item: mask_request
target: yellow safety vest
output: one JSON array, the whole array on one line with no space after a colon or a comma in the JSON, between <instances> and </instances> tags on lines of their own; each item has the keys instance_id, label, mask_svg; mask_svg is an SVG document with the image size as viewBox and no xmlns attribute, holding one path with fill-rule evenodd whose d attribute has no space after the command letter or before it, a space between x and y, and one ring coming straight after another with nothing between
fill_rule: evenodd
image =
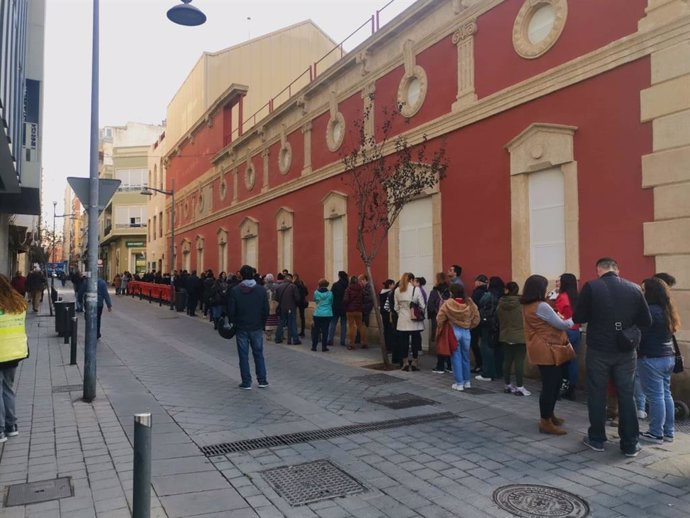
<instances>
[{"instance_id":1,"label":"yellow safety vest","mask_svg":"<svg viewBox=\"0 0 690 518\"><path fill-rule=\"evenodd\" d=\"M8 361L25 359L28 355L28 345L25 324L26 312L18 313L7 313L0 309L0 364Z\"/></svg>"}]
</instances>

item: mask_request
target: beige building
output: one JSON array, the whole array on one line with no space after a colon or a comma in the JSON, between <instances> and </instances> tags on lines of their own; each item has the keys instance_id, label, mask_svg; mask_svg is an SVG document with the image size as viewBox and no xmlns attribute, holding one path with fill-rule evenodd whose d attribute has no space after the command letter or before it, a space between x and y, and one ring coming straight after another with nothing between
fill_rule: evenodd
<instances>
[{"instance_id":1,"label":"beige building","mask_svg":"<svg viewBox=\"0 0 690 518\"><path fill-rule=\"evenodd\" d=\"M64 210L66 215L63 220L63 235L64 243L63 256L62 260L68 262L70 267L77 268L82 259L82 255L81 251L82 245L82 234L83 210L82 205L69 185L65 192Z\"/></svg>"},{"instance_id":2,"label":"beige building","mask_svg":"<svg viewBox=\"0 0 690 518\"><path fill-rule=\"evenodd\" d=\"M232 141L310 82L320 71L324 71L342 56L334 41L310 20L308 20L216 52L204 52L168 105L165 133L149 148L149 185L163 191L171 191L174 187L166 181L166 172L163 157L188 139L194 129L204 122L204 117L235 85L246 91L238 105L224 107L230 120L228 134L224 135L225 143ZM147 222L150 226L147 235L147 269L168 272L170 207L171 198L153 190L147 206Z\"/></svg>"},{"instance_id":3,"label":"beige building","mask_svg":"<svg viewBox=\"0 0 690 518\"><path fill-rule=\"evenodd\" d=\"M164 219L166 196L158 191L169 192L169 187L166 187L164 169L162 162L162 150L165 139L164 131L155 142L150 146L148 156L148 171L149 177L148 184L151 188L147 206L147 242L146 246L147 262L147 270L169 272L169 247L164 236L169 224Z\"/></svg>"},{"instance_id":4,"label":"beige building","mask_svg":"<svg viewBox=\"0 0 690 518\"><path fill-rule=\"evenodd\" d=\"M102 274L109 281L117 274L126 271L133 273L143 273L147 268L146 253L146 245L148 226L147 198L140 193L148 186L148 156L150 147L163 131L163 126L129 122L124 127L107 127L101 130L99 176L103 178L119 179L122 183L108 205L99 217L99 238L100 252L99 257L102 261Z\"/></svg>"}]
</instances>

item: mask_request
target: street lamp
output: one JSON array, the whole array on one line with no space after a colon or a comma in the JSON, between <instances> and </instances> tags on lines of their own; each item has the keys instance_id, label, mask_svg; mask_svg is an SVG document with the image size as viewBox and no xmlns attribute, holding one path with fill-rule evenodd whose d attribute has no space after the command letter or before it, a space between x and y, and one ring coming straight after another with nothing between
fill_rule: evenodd
<instances>
[{"instance_id":1,"label":"street lamp","mask_svg":"<svg viewBox=\"0 0 690 518\"><path fill-rule=\"evenodd\" d=\"M168 19L177 24L187 26L197 26L205 23L206 17L204 13L194 6L189 5L192 0L181 0L183 5L177 5L168 10L167 15Z\"/></svg>"},{"instance_id":2,"label":"street lamp","mask_svg":"<svg viewBox=\"0 0 690 518\"><path fill-rule=\"evenodd\" d=\"M90 403L95 398L96 386L96 360L97 324L96 320L97 300L97 283L98 269L97 264L98 242L99 182L99 128L98 124L99 90L99 0L92 0L93 9L92 16L92 50L90 136L89 167L89 189L87 247L87 287L85 299L87 312L85 338L83 389L83 400ZM198 9L188 5L192 0L182 0L184 5L173 7L167 13L168 18L175 23L189 26L202 25L206 20L206 16Z\"/></svg>"},{"instance_id":3,"label":"street lamp","mask_svg":"<svg viewBox=\"0 0 690 518\"><path fill-rule=\"evenodd\" d=\"M168 262L169 264L170 282L171 280L170 307L171 311L175 309L174 292L173 275L175 260L174 256L175 248L175 198L174 177L171 181L171 190L167 191L151 187L146 187L139 193L148 196L152 196L154 191L172 197L171 202L171 237L169 258ZM155 234L156 229L153 230Z\"/></svg>"}]
</instances>

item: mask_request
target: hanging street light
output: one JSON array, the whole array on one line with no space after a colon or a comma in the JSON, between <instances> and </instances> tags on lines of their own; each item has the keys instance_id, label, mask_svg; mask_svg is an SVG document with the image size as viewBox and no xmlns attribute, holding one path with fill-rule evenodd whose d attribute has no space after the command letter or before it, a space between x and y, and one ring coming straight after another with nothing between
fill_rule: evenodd
<instances>
[{"instance_id":1,"label":"hanging street light","mask_svg":"<svg viewBox=\"0 0 690 518\"><path fill-rule=\"evenodd\" d=\"M167 17L173 22L180 25L189 26L197 26L206 22L206 16L202 11L195 7L190 5L191 0L181 0L183 5L176 5L167 11Z\"/></svg>"}]
</instances>

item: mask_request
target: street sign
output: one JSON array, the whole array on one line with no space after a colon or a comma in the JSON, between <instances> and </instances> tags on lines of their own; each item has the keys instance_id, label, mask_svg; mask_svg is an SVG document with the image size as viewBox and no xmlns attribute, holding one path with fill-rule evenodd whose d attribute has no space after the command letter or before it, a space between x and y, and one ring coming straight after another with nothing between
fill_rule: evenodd
<instances>
[{"instance_id":1,"label":"street sign","mask_svg":"<svg viewBox=\"0 0 690 518\"><path fill-rule=\"evenodd\" d=\"M99 179L99 195L98 208L99 212L105 209L112 197L119 187L122 181L118 179ZM70 186L84 207L88 207L90 200L90 178L68 177L67 179Z\"/></svg>"},{"instance_id":2,"label":"street sign","mask_svg":"<svg viewBox=\"0 0 690 518\"><path fill-rule=\"evenodd\" d=\"M103 265L103 261L102 259L98 259L97 261L97 265L98 267L102 267Z\"/></svg>"}]
</instances>

